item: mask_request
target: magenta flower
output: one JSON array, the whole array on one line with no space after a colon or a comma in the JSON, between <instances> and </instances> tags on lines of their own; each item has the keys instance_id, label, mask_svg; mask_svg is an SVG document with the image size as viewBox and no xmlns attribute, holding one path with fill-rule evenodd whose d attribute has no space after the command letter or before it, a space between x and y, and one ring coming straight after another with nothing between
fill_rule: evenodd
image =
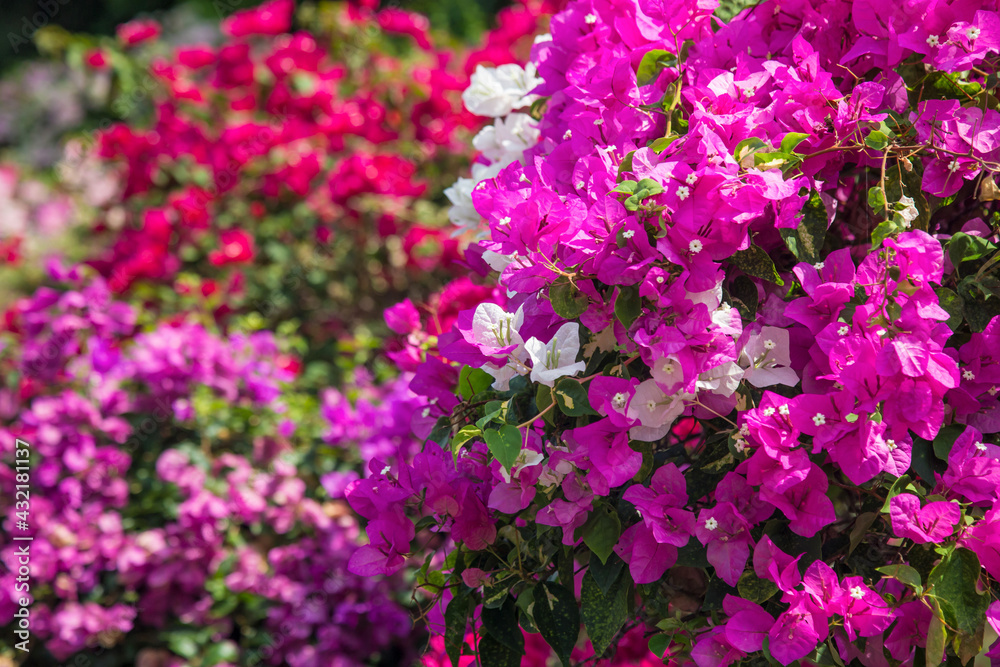
<instances>
[{"instance_id":1,"label":"magenta flower","mask_svg":"<svg viewBox=\"0 0 1000 667\"><path fill-rule=\"evenodd\" d=\"M907 493L895 495L890 501L890 514L893 530L897 536L911 539L920 544L929 542L940 543L950 538L961 518L961 509L955 501L937 501L928 503L922 507L918 496Z\"/></svg>"}]
</instances>

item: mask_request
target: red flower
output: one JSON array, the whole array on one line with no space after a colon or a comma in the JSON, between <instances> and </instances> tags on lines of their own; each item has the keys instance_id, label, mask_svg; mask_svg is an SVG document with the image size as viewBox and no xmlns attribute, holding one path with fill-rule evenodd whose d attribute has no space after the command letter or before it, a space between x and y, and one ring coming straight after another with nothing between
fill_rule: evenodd
<instances>
[{"instance_id":1,"label":"red flower","mask_svg":"<svg viewBox=\"0 0 1000 667\"><path fill-rule=\"evenodd\" d=\"M221 232L220 239L222 246L221 250L213 251L209 254L209 261L216 266L221 266L232 263L243 263L251 261L254 256L254 247L253 238L245 231L238 229L231 229Z\"/></svg>"},{"instance_id":2,"label":"red flower","mask_svg":"<svg viewBox=\"0 0 1000 667\"><path fill-rule=\"evenodd\" d=\"M222 23L222 33L236 37L251 35L277 35L288 31L291 26L292 14L294 10L294 0L271 0L255 8L237 12Z\"/></svg>"},{"instance_id":3,"label":"red flower","mask_svg":"<svg viewBox=\"0 0 1000 667\"><path fill-rule=\"evenodd\" d=\"M101 70L108 69L109 61L103 50L99 49L94 49L87 53L85 60L87 64L95 69Z\"/></svg>"},{"instance_id":4,"label":"red flower","mask_svg":"<svg viewBox=\"0 0 1000 667\"><path fill-rule=\"evenodd\" d=\"M119 40L124 46L133 46L143 42L155 39L161 34L161 27L157 21L149 19L138 19L118 26L116 33Z\"/></svg>"}]
</instances>

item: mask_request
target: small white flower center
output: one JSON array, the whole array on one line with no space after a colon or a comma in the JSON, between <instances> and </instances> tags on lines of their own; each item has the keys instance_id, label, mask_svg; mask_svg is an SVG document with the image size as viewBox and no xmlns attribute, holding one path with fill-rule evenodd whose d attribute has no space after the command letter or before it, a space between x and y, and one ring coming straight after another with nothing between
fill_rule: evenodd
<instances>
[{"instance_id":1,"label":"small white flower center","mask_svg":"<svg viewBox=\"0 0 1000 667\"><path fill-rule=\"evenodd\" d=\"M816 413L812 418L812 422L813 420L815 426L821 426L826 424L826 419L825 415L821 413Z\"/></svg>"},{"instance_id":2,"label":"small white flower center","mask_svg":"<svg viewBox=\"0 0 1000 667\"><path fill-rule=\"evenodd\" d=\"M895 450L898 446L894 439L889 439L887 440L886 441L886 445L890 452L891 451Z\"/></svg>"},{"instance_id":3,"label":"small white flower center","mask_svg":"<svg viewBox=\"0 0 1000 667\"><path fill-rule=\"evenodd\" d=\"M995 386L991 386L988 392L991 396L995 396L999 391L1000 393L1000 387Z\"/></svg>"},{"instance_id":4,"label":"small white flower center","mask_svg":"<svg viewBox=\"0 0 1000 667\"><path fill-rule=\"evenodd\" d=\"M972 371L968 370L964 370L962 374L964 380L971 381L975 379L975 375Z\"/></svg>"},{"instance_id":5,"label":"small white flower center","mask_svg":"<svg viewBox=\"0 0 1000 667\"><path fill-rule=\"evenodd\" d=\"M987 451L987 446L982 442L976 442L974 445L975 448L980 451Z\"/></svg>"},{"instance_id":6,"label":"small white flower center","mask_svg":"<svg viewBox=\"0 0 1000 667\"><path fill-rule=\"evenodd\" d=\"M662 276L657 276L656 278L656 282L659 284L663 284L665 282L665 278Z\"/></svg>"},{"instance_id":7,"label":"small white flower center","mask_svg":"<svg viewBox=\"0 0 1000 667\"><path fill-rule=\"evenodd\" d=\"M772 350L776 348L776 343L772 340L765 340L763 345L766 350Z\"/></svg>"},{"instance_id":8,"label":"small white flower center","mask_svg":"<svg viewBox=\"0 0 1000 667\"><path fill-rule=\"evenodd\" d=\"M620 410L624 408L627 400L627 396L622 392L618 392L613 396L612 400L612 404L615 409Z\"/></svg>"},{"instance_id":9,"label":"small white flower center","mask_svg":"<svg viewBox=\"0 0 1000 667\"><path fill-rule=\"evenodd\" d=\"M697 239L693 239L689 244L689 251L694 254L700 253L703 248L703 245L701 241Z\"/></svg>"},{"instance_id":10,"label":"small white flower center","mask_svg":"<svg viewBox=\"0 0 1000 667\"><path fill-rule=\"evenodd\" d=\"M850 331L849 326L845 325L842 325L838 330L838 335L842 336L846 336L849 332Z\"/></svg>"},{"instance_id":11,"label":"small white flower center","mask_svg":"<svg viewBox=\"0 0 1000 667\"><path fill-rule=\"evenodd\" d=\"M683 201L690 195L690 191L689 187L685 186L679 186L676 193L678 198Z\"/></svg>"},{"instance_id":12,"label":"small white flower center","mask_svg":"<svg viewBox=\"0 0 1000 667\"><path fill-rule=\"evenodd\" d=\"M504 216L498 220L498 223L503 226L507 226L511 223L511 218L507 216Z\"/></svg>"},{"instance_id":13,"label":"small white flower center","mask_svg":"<svg viewBox=\"0 0 1000 667\"><path fill-rule=\"evenodd\" d=\"M651 399L647 401L646 406L649 412L654 412L656 408L656 402Z\"/></svg>"},{"instance_id":14,"label":"small white flower center","mask_svg":"<svg viewBox=\"0 0 1000 667\"><path fill-rule=\"evenodd\" d=\"M821 270L825 268L825 262L822 261L818 262L813 266L818 270Z\"/></svg>"},{"instance_id":15,"label":"small white flower center","mask_svg":"<svg viewBox=\"0 0 1000 667\"><path fill-rule=\"evenodd\" d=\"M966 36L971 40L975 40L980 36L981 32L979 28L975 27L970 27L966 32Z\"/></svg>"},{"instance_id":16,"label":"small white flower center","mask_svg":"<svg viewBox=\"0 0 1000 667\"><path fill-rule=\"evenodd\" d=\"M572 138L572 131L569 129L564 133L563 138L564 140L568 140Z\"/></svg>"},{"instance_id":17,"label":"small white flower center","mask_svg":"<svg viewBox=\"0 0 1000 667\"><path fill-rule=\"evenodd\" d=\"M953 160L949 163L948 168L949 172L953 173L957 172L960 166L957 160Z\"/></svg>"},{"instance_id":18,"label":"small white flower center","mask_svg":"<svg viewBox=\"0 0 1000 667\"><path fill-rule=\"evenodd\" d=\"M787 404L782 404L784 405L779 406L778 410L779 414L787 416L791 413Z\"/></svg>"},{"instance_id":19,"label":"small white flower center","mask_svg":"<svg viewBox=\"0 0 1000 667\"><path fill-rule=\"evenodd\" d=\"M671 374L674 372L675 368L671 361L666 361L661 367L661 369L664 373Z\"/></svg>"},{"instance_id":20,"label":"small white flower center","mask_svg":"<svg viewBox=\"0 0 1000 667\"><path fill-rule=\"evenodd\" d=\"M596 24L598 17L594 14L589 12L584 19L586 24L591 25Z\"/></svg>"},{"instance_id":21,"label":"small white flower center","mask_svg":"<svg viewBox=\"0 0 1000 667\"><path fill-rule=\"evenodd\" d=\"M940 39L938 35L931 35L926 38L926 42L928 46L932 47L937 47L940 43Z\"/></svg>"},{"instance_id":22,"label":"small white flower center","mask_svg":"<svg viewBox=\"0 0 1000 667\"><path fill-rule=\"evenodd\" d=\"M718 526L718 522L713 516L705 520L704 527L710 531L714 531Z\"/></svg>"},{"instance_id":23,"label":"small white flower center","mask_svg":"<svg viewBox=\"0 0 1000 667\"><path fill-rule=\"evenodd\" d=\"M763 409L763 412L762 410L764 416L769 417L774 415L776 411L774 407L768 407Z\"/></svg>"},{"instance_id":24,"label":"small white flower center","mask_svg":"<svg viewBox=\"0 0 1000 667\"><path fill-rule=\"evenodd\" d=\"M864 590L859 586L850 588L850 594L852 598L859 600L863 599L864 595Z\"/></svg>"},{"instance_id":25,"label":"small white flower center","mask_svg":"<svg viewBox=\"0 0 1000 667\"><path fill-rule=\"evenodd\" d=\"M634 230L627 230L622 233L623 238L628 239L629 239L633 238L635 234Z\"/></svg>"},{"instance_id":26,"label":"small white flower center","mask_svg":"<svg viewBox=\"0 0 1000 667\"><path fill-rule=\"evenodd\" d=\"M692 185L696 183L697 179L697 178L696 174L692 173L690 174L689 174L685 177L685 181L688 185Z\"/></svg>"}]
</instances>

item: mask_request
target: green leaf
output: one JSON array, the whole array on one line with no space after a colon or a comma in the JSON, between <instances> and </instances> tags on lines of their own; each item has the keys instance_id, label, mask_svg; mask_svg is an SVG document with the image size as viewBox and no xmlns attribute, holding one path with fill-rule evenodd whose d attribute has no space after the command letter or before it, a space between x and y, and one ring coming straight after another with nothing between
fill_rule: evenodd
<instances>
[{"instance_id":1,"label":"green leaf","mask_svg":"<svg viewBox=\"0 0 1000 667\"><path fill-rule=\"evenodd\" d=\"M941 664L945 651L947 640L947 631L943 618L943 613L937 600L932 599L930 602L932 610L932 616L928 628L926 642L926 667L936 667Z\"/></svg>"},{"instance_id":2,"label":"green leaf","mask_svg":"<svg viewBox=\"0 0 1000 667\"><path fill-rule=\"evenodd\" d=\"M738 581L737 588L741 597L756 603L762 603L772 597L778 590L777 586L770 581L757 576L753 570L745 570Z\"/></svg>"},{"instance_id":3,"label":"green leaf","mask_svg":"<svg viewBox=\"0 0 1000 667\"><path fill-rule=\"evenodd\" d=\"M921 574L914 568L905 564L896 564L877 568L877 571L889 577L893 578L914 589L919 595L923 591Z\"/></svg>"},{"instance_id":4,"label":"green leaf","mask_svg":"<svg viewBox=\"0 0 1000 667\"><path fill-rule=\"evenodd\" d=\"M800 161L797 157L788 153L780 152L758 152L754 154L754 166L760 169L765 170L784 167L786 163Z\"/></svg>"},{"instance_id":5,"label":"green leaf","mask_svg":"<svg viewBox=\"0 0 1000 667\"><path fill-rule=\"evenodd\" d=\"M461 428L451 441L451 449L453 456L457 459L458 453L465 444L474 438L482 436L482 431L477 427L469 425Z\"/></svg>"},{"instance_id":6,"label":"green leaf","mask_svg":"<svg viewBox=\"0 0 1000 667\"><path fill-rule=\"evenodd\" d=\"M580 617L574 594L562 585L552 582L542 582L535 587L535 603L533 609L535 623L543 637L559 658L564 667L571 667L570 656L578 638L580 626Z\"/></svg>"},{"instance_id":7,"label":"green leaf","mask_svg":"<svg viewBox=\"0 0 1000 667\"><path fill-rule=\"evenodd\" d=\"M954 332L961 325L963 318L963 301L961 297L953 291L944 287L938 287L935 290L939 300L939 304L950 316L946 323Z\"/></svg>"},{"instance_id":8,"label":"green leaf","mask_svg":"<svg viewBox=\"0 0 1000 667\"><path fill-rule=\"evenodd\" d=\"M599 559L602 563L606 563L621 535L621 522L616 511L605 506L596 508L590 515L587 521L581 528L581 533L585 543Z\"/></svg>"},{"instance_id":9,"label":"green leaf","mask_svg":"<svg viewBox=\"0 0 1000 667\"><path fill-rule=\"evenodd\" d=\"M483 604L484 608L496 608L501 606L509 594L510 588L515 581L515 577L507 577L492 584L484 584L483 589Z\"/></svg>"},{"instance_id":10,"label":"green leaf","mask_svg":"<svg viewBox=\"0 0 1000 667\"><path fill-rule=\"evenodd\" d=\"M679 138L676 134L671 136L663 137L657 139L651 142L648 147L659 155L661 153L675 141Z\"/></svg>"},{"instance_id":11,"label":"green leaf","mask_svg":"<svg viewBox=\"0 0 1000 667\"><path fill-rule=\"evenodd\" d=\"M727 259L728 262L748 275L766 280L780 286L785 284L778 274L772 259L761 247L752 244L747 250L739 251Z\"/></svg>"},{"instance_id":12,"label":"green leaf","mask_svg":"<svg viewBox=\"0 0 1000 667\"><path fill-rule=\"evenodd\" d=\"M996 246L986 239L958 232L949 241L947 245L949 257L957 270L962 262L978 260L988 253L996 249Z\"/></svg>"},{"instance_id":13,"label":"green leaf","mask_svg":"<svg viewBox=\"0 0 1000 667\"><path fill-rule=\"evenodd\" d=\"M476 421L476 425L480 430L485 429L488 424L495 420L500 419L503 411L503 403L500 401L491 401L484 407L484 416Z\"/></svg>"},{"instance_id":14,"label":"green leaf","mask_svg":"<svg viewBox=\"0 0 1000 667\"><path fill-rule=\"evenodd\" d=\"M583 622L593 646L595 656L600 656L605 652L627 619L627 599L629 588L627 577L620 576L616 579L609 591L605 593L594 579L589 571L583 577L581 592L581 614Z\"/></svg>"},{"instance_id":15,"label":"green leaf","mask_svg":"<svg viewBox=\"0 0 1000 667\"><path fill-rule=\"evenodd\" d=\"M872 248L873 250L878 248L884 239L900 231L899 226L892 220L885 220L877 225L871 234Z\"/></svg>"},{"instance_id":16,"label":"green leaf","mask_svg":"<svg viewBox=\"0 0 1000 667\"><path fill-rule=\"evenodd\" d=\"M653 49L646 53L641 60L636 72L637 85L641 86L645 86L655 81L659 76L663 69L676 62L676 57L671 53L665 50L659 49Z\"/></svg>"},{"instance_id":17,"label":"green leaf","mask_svg":"<svg viewBox=\"0 0 1000 667\"><path fill-rule=\"evenodd\" d=\"M573 285L569 283L558 283L551 286L549 290L549 297L554 311L561 317L568 320L572 320L580 316L586 311L590 300Z\"/></svg>"},{"instance_id":18,"label":"green leaf","mask_svg":"<svg viewBox=\"0 0 1000 667\"><path fill-rule=\"evenodd\" d=\"M873 130L865 138L865 145L872 149L879 151L883 151L889 146L889 137L883 132L879 130Z\"/></svg>"},{"instance_id":19,"label":"green leaf","mask_svg":"<svg viewBox=\"0 0 1000 667\"><path fill-rule=\"evenodd\" d=\"M480 368L475 368L468 366L464 366L460 372L459 381L459 389L463 399L468 400L477 394L490 388L494 382L494 378Z\"/></svg>"},{"instance_id":20,"label":"green leaf","mask_svg":"<svg viewBox=\"0 0 1000 667\"><path fill-rule=\"evenodd\" d=\"M911 492L916 493L916 489L913 485L911 475L903 475L895 480L891 486L887 494L886 499L881 510L882 513L889 513L889 501L895 496L905 492Z\"/></svg>"},{"instance_id":21,"label":"green leaf","mask_svg":"<svg viewBox=\"0 0 1000 667\"><path fill-rule=\"evenodd\" d=\"M934 567L928 578L928 591L939 603L947 625L966 635L973 634L985 619L985 613L990 601L990 595L977 591L977 586L981 573L981 565L976 553L964 548L956 548Z\"/></svg>"},{"instance_id":22,"label":"green leaf","mask_svg":"<svg viewBox=\"0 0 1000 667\"><path fill-rule=\"evenodd\" d=\"M483 609L481 617L484 630L497 641L520 655L524 653L524 638L517 621L517 608L514 600L508 596L500 607Z\"/></svg>"},{"instance_id":23,"label":"green leaf","mask_svg":"<svg viewBox=\"0 0 1000 667\"><path fill-rule=\"evenodd\" d=\"M483 436L490 451L496 459L509 472L521 451L522 443L522 437L518 427L506 424L495 430L488 430L483 432Z\"/></svg>"},{"instance_id":24,"label":"green leaf","mask_svg":"<svg viewBox=\"0 0 1000 667\"><path fill-rule=\"evenodd\" d=\"M745 158L759 151L768 147L761 139L754 137L750 137L739 142L734 150L734 156L737 161L742 163Z\"/></svg>"},{"instance_id":25,"label":"green leaf","mask_svg":"<svg viewBox=\"0 0 1000 667\"><path fill-rule=\"evenodd\" d=\"M232 641L227 640L212 644L205 652L202 662L203 667L210 667L222 663L236 663L239 658L239 650L236 644Z\"/></svg>"},{"instance_id":26,"label":"green leaf","mask_svg":"<svg viewBox=\"0 0 1000 667\"><path fill-rule=\"evenodd\" d=\"M464 646L468 615L470 607L470 600L464 592L460 592L449 602L444 615L445 623L445 642L446 652L453 665L457 665Z\"/></svg>"},{"instance_id":27,"label":"green leaf","mask_svg":"<svg viewBox=\"0 0 1000 667\"><path fill-rule=\"evenodd\" d=\"M658 634L650 637L648 644L649 650L655 655L661 659L671 643L672 637L665 634Z\"/></svg>"},{"instance_id":28,"label":"green leaf","mask_svg":"<svg viewBox=\"0 0 1000 667\"><path fill-rule=\"evenodd\" d=\"M483 667L519 667L521 662L521 658L524 654L523 646L520 652L496 640L492 635L487 634L480 639L478 647L479 657ZM453 666L460 663L452 661Z\"/></svg>"},{"instance_id":29,"label":"green leaf","mask_svg":"<svg viewBox=\"0 0 1000 667\"><path fill-rule=\"evenodd\" d=\"M633 195L639 188L639 184L635 181L626 180L621 182L613 189L610 191L615 193Z\"/></svg>"},{"instance_id":30,"label":"green leaf","mask_svg":"<svg viewBox=\"0 0 1000 667\"><path fill-rule=\"evenodd\" d=\"M886 202L884 194L880 186L873 186L868 191L868 203L871 209L878 214L884 212Z\"/></svg>"},{"instance_id":31,"label":"green leaf","mask_svg":"<svg viewBox=\"0 0 1000 667\"><path fill-rule=\"evenodd\" d=\"M952 448L955 442L964 430L964 426L952 425L940 429L933 442L933 450L936 457L943 461L947 461Z\"/></svg>"},{"instance_id":32,"label":"green leaf","mask_svg":"<svg viewBox=\"0 0 1000 667\"><path fill-rule=\"evenodd\" d=\"M807 133L789 132L782 140L780 146L780 150L785 153L792 153L798 145L811 136Z\"/></svg>"},{"instance_id":33,"label":"green leaf","mask_svg":"<svg viewBox=\"0 0 1000 667\"><path fill-rule=\"evenodd\" d=\"M582 384L571 378L562 378L554 384L553 393L559 410L569 416L579 416L591 414L597 414L590 405L587 392Z\"/></svg>"},{"instance_id":34,"label":"green leaf","mask_svg":"<svg viewBox=\"0 0 1000 667\"><path fill-rule=\"evenodd\" d=\"M195 632L188 630L172 632L167 641L168 648L174 653L184 658L192 659L199 653L199 645L195 638Z\"/></svg>"},{"instance_id":35,"label":"green leaf","mask_svg":"<svg viewBox=\"0 0 1000 667\"><path fill-rule=\"evenodd\" d=\"M613 553L604 563L597 559L591 559L589 563L588 569L595 582L605 595L609 594L611 587L624 567L624 561Z\"/></svg>"},{"instance_id":36,"label":"green leaf","mask_svg":"<svg viewBox=\"0 0 1000 667\"><path fill-rule=\"evenodd\" d=\"M614 310L616 317L627 330L641 313L641 299L637 285L620 287L619 293L615 301Z\"/></svg>"},{"instance_id":37,"label":"green leaf","mask_svg":"<svg viewBox=\"0 0 1000 667\"><path fill-rule=\"evenodd\" d=\"M759 305L759 297L756 284L749 278L741 275L734 279L729 291L733 305L737 308L745 321L754 321Z\"/></svg>"}]
</instances>

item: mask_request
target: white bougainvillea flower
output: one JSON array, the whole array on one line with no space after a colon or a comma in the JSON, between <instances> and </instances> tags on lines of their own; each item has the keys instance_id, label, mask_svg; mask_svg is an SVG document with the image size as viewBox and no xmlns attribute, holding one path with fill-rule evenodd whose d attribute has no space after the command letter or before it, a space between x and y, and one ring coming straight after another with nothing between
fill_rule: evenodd
<instances>
[{"instance_id":1,"label":"white bougainvillea flower","mask_svg":"<svg viewBox=\"0 0 1000 667\"><path fill-rule=\"evenodd\" d=\"M516 64L506 64L494 69L479 65L471 78L470 85L462 94L463 103L470 112L482 116L495 117L505 116L514 110L530 105L536 97L529 92L542 82L536 75L536 68L530 62L525 69Z\"/></svg>"},{"instance_id":2,"label":"white bougainvillea flower","mask_svg":"<svg viewBox=\"0 0 1000 667\"><path fill-rule=\"evenodd\" d=\"M629 404L627 415L629 419L638 420L640 425L632 427L629 432L629 437L637 441L652 442L661 439L668 433L675 420L684 410L684 400L692 396L688 394L666 394L655 380L651 379L638 384Z\"/></svg>"},{"instance_id":3,"label":"white bougainvillea flower","mask_svg":"<svg viewBox=\"0 0 1000 667\"><path fill-rule=\"evenodd\" d=\"M739 364L744 370L744 378L755 387L761 388L780 384L794 387L800 379L791 367L789 337L788 330L780 328L764 326L760 332L749 335L739 358Z\"/></svg>"},{"instance_id":4,"label":"white bougainvillea flower","mask_svg":"<svg viewBox=\"0 0 1000 667\"><path fill-rule=\"evenodd\" d=\"M744 371L739 365L730 361L722 364L700 374L697 384L697 388L728 398L735 392L744 376Z\"/></svg>"},{"instance_id":5,"label":"white bougainvillea flower","mask_svg":"<svg viewBox=\"0 0 1000 667\"><path fill-rule=\"evenodd\" d=\"M530 370L527 365L528 357L519 329L523 323L524 316L522 307L514 313L509 313L499 306L491 303L484 303L479 305L474 313L471 330L463 330L463 337L470 343L477 346L484 355L491 357L506 357L506 364L488 363L483 365L482 369L494 378L493 388L502 391L509 389L509 382L514 376L527 374Z\"/></svg>"},{"instance_id":6,"label":"white bougainvillea flower","mask_svg":"<svg viewBox=\"0 0 1000 667\"><path fill-rule=\"evenodd\" d=\"M448 214L449 219L457 228L452 234L456 236L470 230L474 231L479 229L482 218L473 205L472 194L475 186L482 181L497 176L503 164L486 165L478 163L472 165L472 178L459 178L455 184L445 190L444 194L453 205Z\"/></svg>"},{"instance_id":7,"label":"white bougainvillea flower","mask_svg":"<svg viewBox=\"0 0 1000 667\"><path fill-rule=\"evenodd\" d=\"M585 363L576 359L580 350L579 324L574 322L562 325L549 343L543 343L538 339L533 337L525 343L525 348L532 361L531 380L551 387L559 377L571 376L584 371L586 367Z\"/></svg>"},{"instance_id":8,"label":"white bougainvillea flower","mask_svg":"<svg viewBox=\"0 0 1000 667\"><path fill-rule=\"evenodd\" d=\"M462 332L467 341L477 346L485 356L496 356L508 353L506 349L512 346L522 346L524 342L519 332L524 320L523 308L519 308L515 313L509 313L499 306L492 303L482 303L476 309L473 316L471 331Z\"/></svg>"},{"instance_id":9,"label":"white bougainvillea flower","mask_svg":"<svg viewBox=\"0 0 1000 667\"><path fill-rule=\"evenodd\" d=\"M505 118L497 118L493 125L483 128L473 140L473 146L488 159L503 166L522 159L525 150L535 145L540 134L537 124L529 115L521 113L512 113Z\"/></svg>"}]
</instances>

